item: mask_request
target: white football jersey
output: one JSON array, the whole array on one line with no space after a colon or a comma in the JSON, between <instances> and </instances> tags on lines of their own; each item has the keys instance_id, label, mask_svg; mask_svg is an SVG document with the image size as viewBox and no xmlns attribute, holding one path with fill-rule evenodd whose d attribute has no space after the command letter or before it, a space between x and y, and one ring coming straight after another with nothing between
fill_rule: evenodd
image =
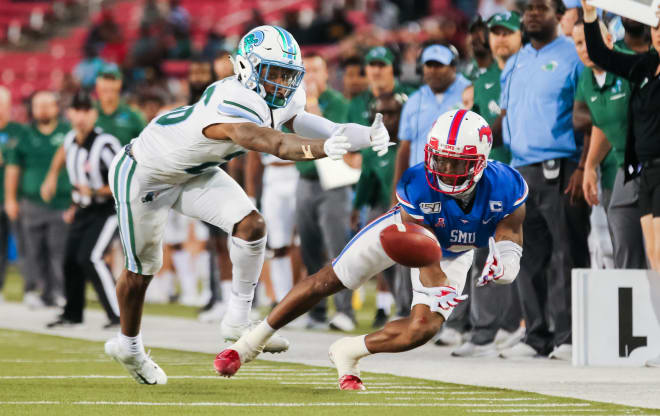
<instances>
[{"instance_id":1,"label":"white football jersey","mask_svg":"<svg viewBox=\"0 0 660 416\"><path fill-rule=\"evenodd\" d=\"M270 109L265 102L256 92L246 89L234 76L215 82L208 87L198 102L193 105L180 107L157 117L152 120L133 143L132 150L133 155L138 164L152 171L154 179L165 183L176 184L184 182L208 169L224 163L247 150L230 140L216 140L207 138L202 132L208 126L221 123L242 123L251 122L263 127L269 127L280 130L283 124L304 110L306 99L303 88L299 88L285 108Z\"/></svg>"}]
</instances>

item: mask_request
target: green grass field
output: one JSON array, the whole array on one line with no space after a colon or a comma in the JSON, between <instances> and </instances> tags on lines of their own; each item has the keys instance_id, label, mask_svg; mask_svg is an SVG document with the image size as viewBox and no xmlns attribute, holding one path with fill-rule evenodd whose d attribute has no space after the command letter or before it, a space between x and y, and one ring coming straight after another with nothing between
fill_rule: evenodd
<instances>
[{"instance_id":1,"label":"green grass field","mask_svg":"<svg viewBox=\"0 0 660 416\"><path fill-rule=\"evenodd\" d=\"M170 382L163 386L146 386L135 383L119 365L104 355L102 343L22 332L0 330L0 415L67 415L191 415L222 414L228 410L233 415L329 415L349 412L353 415L482 415L505 414L546 415L659 415L660 411L656 411L513 391L443 383L383 374L363 373L363 379L368 388L367 392L342 392L337 389L335 371L329 368L259 361L245 365L233 379L217 377L212 368L213 355L161 349L152 349L152 355L168 374Z\"/></svg>"}]
</instances>

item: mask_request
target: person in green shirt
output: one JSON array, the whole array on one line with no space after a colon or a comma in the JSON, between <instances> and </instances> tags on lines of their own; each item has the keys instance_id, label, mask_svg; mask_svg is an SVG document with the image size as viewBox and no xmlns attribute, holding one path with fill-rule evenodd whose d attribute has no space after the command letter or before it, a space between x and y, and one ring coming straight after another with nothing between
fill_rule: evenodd
<instances>
[{"instance_id":1,"label":"person in green shirt","mask_svg":"<svg viewBox=\"0 0 660 416\"><path fill-rule=\"evenodd\" d=\"M8 154L17 144L25 132L22 125L10 120L11 110L11 95L8 89L4 86L0 86L0 202L3 202L0 206L4 208L4 176L5 166ZM3 300L2 293L6 272L8 245L10 223L6 212L3 208L0 212L0 304Z\"/></svg>"},{"instance_id":2,"label":"person in green shirt","mask_svg":"<svg viewBox=\"0 0 660 416\"><path fill-rule=\"evenodd\" d=\"M520 28L520 16L514 12L496 14L490 18L487 23L489 32L488 41L494 60L484 73L474 82L474 104L472 110L482 116L492 126L496 119L500 116L501 110L498 104L501 92L500 76L508 59L519 51L522 44L522 36ZM510 152L506 146L501 145L493 146L489 158L509 164L511 157Z\"/></svg>"},{"instance_id":3,"label":"person in green shirt","mask_svg":"<svg viewBox=\"0 0 660 416\"><path fill-rule=\"evenodd\" d=\"M128 144L132 139L137 137L146 125L145 121L142 116L120 100L120 94L122 86L122 74L116 64L108 64L101 71L96 80L96 91L98 99L97 108L99 114L96 126L101 127L103 131L118 138L122 146Z\"/></svg>"},{"instance_id":4,"label":"person in green shirt","mask_svg":"<svg viewBox=\"0 0 660 416\"><path fill-rule=\"evenodd\" d=\"M589 58L586 47L583 23L577 23L573 31L573 37L578 54L586 67L579 77L575 100L588 108L591 121L593 125L584 169L583 184L585 199L592 206L600 203L606 211L614 254L614 264L616 268L635 268L643 269L647 267L641 227L639 220L641 216L638 205L639 178L624 184L624 160L626 140L628 129L628 111L632 88L628 81L596 66ZM612 37L608 32L606 26L601 23L601 29L606 45L613 49ZM599 201L597 167L600 167L601 197Z\"/></svg>"},{"instance_id":5,"label":"person in green shirt","mask_svg":"<svg viewBox=\"0 0 660 416\"><path fill-rule=\"evenodd\" d=\"M331 259L339 255L349 238L350 204L351 191L349 185L326 190L322 188L314 162L295 162L300 175L296 190L296 226L301 240L300 249L303 262L309 275L317 272ZM304 57L306 102L305 111L309 113L322 116L336 123L343 123L347 121L348 103L341 93L327 86L328 74L326 62L319 54L309 54ZM329 325L335 329L349 332L355 328L355 316L352 304L352 291L346 289L334 295L333 300L337 313L329 320ZM307 328L327 327L327 302L323 300L308 313Z\"/></svg>"},{"instance_id":6,"label":"person in green shirt","mask_svg":"<svg viewBox=\"0 0 660 416\"><path fill-rule=\"evenodd\" d=\"M625 30L623 39L619 40L613 45L623 51L634 53L644 53L652 49L652 45L648 26L642 23L626 17L621 17L621 22Z\"/></svg>"},{"instance_id":7,"label":"person in green shirt","mask_svg":"<svg viewBox=\"0 0 660 416\"><path fill-rule=\"evenodd\" d=\"M476 18L471 24L468 29L470 50L473 57L470 63L464 68L462 72L465 77L473 83L490 68L494 61L491 49L489 48L488 35L489 28L486 22L478 14Z\"/></svg>"},{"instance_id":8,"label":"person in green shirt","mask_svg":"<svg viewBox=\"0 0 660 416\"><path fill-rule=\"evenodd\" d=\"M374 107L381 96L396 96L401 106L417 88L399 82L396 78L395 57L391 50L382 46L370 48L365 57L366 66L365 71L368 83L368 89L354 97L349 103L348 121L367 126L371 124ZM387 167L383 170L392 171L388 178L393 181L394 170L396 159L396 147L392 147L388 153L381 158L370 149L360 152L362 157L361 170L362 185L358 184L356 199L358 206L354 204L354 208L363 205L369 206L374 215L381 210L385 211L390 204L388 200L392 189L391 185L368 189L375 184L373 176L374 172L381 170L384 163ZM407 294L406 286L398 284L398 280L405 281L407 276L397 276L395 266L378 276L377 312L373 324L375 328L383 326L387 321L393 301L397 303L397 314L404 316L409 315L410 303ZM384 191L389 191L388 199L384 199ZM387 177L387 172L382 172L381 180ZM390 128L385 125L393 138ZM356 218L354 212L351 217Z\"/></svg>"},{"instance_id":9,"label":"person in green shirt","mask_svg":"<svg viewBox=\"0 0 660 416\"><path fill-rule=\"evenodd\" d=\"M68 209L71 204L71 186L65 171L59 177L57 193L48 204L41 198L40 189L48 171L53 156L70 130L70 126L58 119L58 106L54 93L42 90L33 96L31 105L34 121L26 130L25 134L7 155L5 177L5 209L9 218L14 221L21 217L20 226L25 245L25 252L21 253L22 261L31 265L25 278L25 292L30 293L42 287L41 299L45 305L54 305L57 299L61 298L63 279L64 242L68 229L67 223L72 219L72 213Z\"/></svg>"},{"instance_id":10,"label":"person in green shirt","mask_svg":"<svg viewBox=\"0 0 660 416\"><path fill-rule=\"evenodd\" d=\"M351 228L358 231L361 227L359 223L360 211L366 207L368 220L371 221L380 216L390 208L390 202L396 157L395 147L391 147L388 153L381 158L374 152L361 152L362 156L361 174L356 186L351 217ZM400 315L405 315L410 306L406 307L407 296L402 297L397 284L396 267L391 267L378 276L377 311L372 327L377 328L384 326L388 319L393 301L396 295L399 300L396 305L403 309L396 312ZM405 95L396 93L384 93L376 97L371 108L371 119L379 112L383 117L383 123L387 130L393 143L398 143L397 136L401 110L405 101Z\"/></svg>"},{"instance_id":11,"label":"person in green shirt","mask_svg":"<svg viewBox=\"0 0 660 416\"><path fill-rule=\"evenodd\" d=\"M368 89L352 98L349 104L347 122L369 126L370 110L376 97L384 93L396 93L404 95L406 98L416 91L416 87L401 83L395 78L395 71L394 67L395 59L394 55L387 47L379 46L369 50L365 57L366 66L365 71L368 83Z\"/></svg>"}]
</instances>

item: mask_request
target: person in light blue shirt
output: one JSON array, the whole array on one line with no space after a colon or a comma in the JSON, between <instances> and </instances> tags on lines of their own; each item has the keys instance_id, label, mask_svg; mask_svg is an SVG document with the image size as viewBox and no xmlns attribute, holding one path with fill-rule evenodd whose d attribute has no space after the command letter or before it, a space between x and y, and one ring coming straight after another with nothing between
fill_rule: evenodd
<instances>
[{"instance_id":1,"label":"person in light blue shirt","mask_svg":"<svg viewBox=\"0 0 660 416\"><path fill-rule=\"evenodd\" d=\"M432 44L423 50L420 60L423 74L424 84L418 91L411 95L403 108L399 128L400 147L397 156L394 184L396 184L405 170L409 167L424 161L424 148L427 136L435 120L442 114L448 111L462 108L462 96L465 89L471 85L470 81L457 71L458 53L452 45Z\"/></svg>"},{"instance_id":2,"label":"person in light blue shirt","mask_svg":"<svg viewBox=\"0 0 660 416\"><path fill-rule=\"evenodd\" d=\"M589 267L587 239L589 232L589 209L579 188L582 181L583 165L579 165L582 146L582 137L574 133L572 120L573 104L579 76L583 68L572 41L558 34L558 23L566 8L561 0L527 0L523 15L523 26L530 39L529 43L508 60L501 76L502 92L501 97L503 142L511 149L512 164L522 175L528 184L530 190L524 227L524 254L521 264L521 272L517 284L526 326L526 335L522 342L500 353L505 358L531 357L550 353L550 358L571 360L571 269Z\"/></svg>"},{"instance_id":3,"label":"person in light blue shirt","mask_svg":"<svg viewBox=\"0 0 660 416\"><path fill-rule=\"evenodd\" d=\"M551 159L568 158L578 161L583 139L575 136L572 123L572 109L579 76L584 67L575 51L575 46L571 39L563 36L558 36L551 42L537 50L531 42L526 45L515 55L508 60L501 76L502 91L501 100L501 108L507 110L502 127L504 144L510 147L513 156L511 164L515 167L528 165Z\"/></svg>"}]
</instances>

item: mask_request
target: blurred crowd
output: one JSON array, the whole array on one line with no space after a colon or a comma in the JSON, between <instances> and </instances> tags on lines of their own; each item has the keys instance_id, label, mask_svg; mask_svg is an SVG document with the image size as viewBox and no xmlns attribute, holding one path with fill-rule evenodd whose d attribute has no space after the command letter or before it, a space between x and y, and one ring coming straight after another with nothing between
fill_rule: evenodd
<instances>
[{"instance_id":1,"label":"blurred crowd","mask_svg":"<svg viewBox=\"0 0 660 416\"><path fill-rule=\"evenodd\" d=\"M290 31L302 47L305 72L306 110L334 121L369 125L379 112L396 146L382 159L369 149L345 158L346 168L361 171L357 183L328 185L328 168L313 162L284 162L253 153L232 160L224 167L260 205L269 229L269 254L261 281L260 304L277 304L297 280L316 272L339 253L355 232L396 203L392 188L405 169L423 161L426 136L438 114L463 107L480 113L491 125L495 140L490 157L519 169L529 185L521 274L513 285L478 288L466 283L471 298L456 309L434 343L454 346L453 356L531 357L541 355L566 360L571 357L571 268L645 269L655 264L644 248L638 200L639 183L624 180L624 164L631 85L626 79L602 70L588 58L583 10L575 0L397 0L341 0L305 3L267 21L257 8L239 30L223 32L212 26L203 42L195 42L187 2L144 0L136 41L126 43L110 3L101 6L82 45L84 56L72 73L71 83L59 91L39 91L30 97L27 123L12 122L12 98L6 88L0 86L0 140L4 189L0 193L4 203L0 224L5 254L8 234L15 236L24 284L24 302L31 307L62 305L65 285L63 237L76 212L67 172L60 173L55 193L43 191L51 161L73 127L67 109L86 109L78 94L93 96L94 124L126 145L159 113L178 106L197 102L210 82L234 75L230 57L242 33L259 24L278 24ZM147 291L147 302L161 303L176 302L201 308L200 321L219 322L231 285L231 267L224 233L173 213L166 232L164 266ZM409 270L397 266L378 275L373 326L380 327L392 318L409 315L411 298ZM604 12L601 25L602 40L612 49L646 54L660 47L660 30ZM365 294L346 291L333 296L334 309L320 303L300 322L301 326L352 331ZM109 245L103 257L116 277L124 259L117 243ZM479 249L470 278L478 277L488 252ZM106 307L110 328L118 323L111 305ZM1 290L7 257L2 258Z\"/></svg>"}]
</instances>

